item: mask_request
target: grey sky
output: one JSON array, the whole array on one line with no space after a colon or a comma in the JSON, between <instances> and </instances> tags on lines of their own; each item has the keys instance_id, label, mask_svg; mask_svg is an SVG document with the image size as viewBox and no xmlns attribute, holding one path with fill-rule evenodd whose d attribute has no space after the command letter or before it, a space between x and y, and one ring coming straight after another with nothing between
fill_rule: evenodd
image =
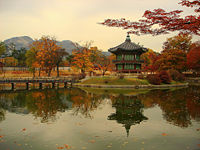
<instances>
[{"instance_id":1,"label":"grey sky","mask_svg":"<svg viewBox=\"0 0 200 150\"><path fill-rule=\"evenodd\" d=\"M124 41L127 30L123 30L118 28L111 28L97 24L107 18L126 18L134 21L140 19L146 9L163 8L168 11L176 9L183 9L186 14L192 14L194 13L192 9L183 7L177 3L181 0L177 0L105 0L0 0L0 21L1 19L0 28L0 40L4 40L11 37L27 35L33 38L39 38L43 35L48 35L55 36L59 40L70 40L78 42L94 41L93 45L105 51L109 48L117 45ZM162 44L168 36L169 38L177 33L167 35L163 36L164 35L153 37L148 35L140 36L131 35L132 41L137 43L139 42L146 47L159 51L161 50ZM195 41L198 37L194 37Z\"/></svg>"}]
</instances>

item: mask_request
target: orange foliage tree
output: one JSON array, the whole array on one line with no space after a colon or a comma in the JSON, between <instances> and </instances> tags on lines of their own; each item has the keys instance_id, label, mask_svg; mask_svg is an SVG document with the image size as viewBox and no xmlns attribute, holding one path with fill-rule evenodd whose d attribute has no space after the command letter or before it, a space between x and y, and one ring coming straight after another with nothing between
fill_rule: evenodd
<instances>
[{"instance_id":1,"label":"orange foliage tree","mask_svg":"<svg viewBox=\"0 0 200 150\"><path fill-rule=\"evenodd\" d=\"M103 77L107 71L112 71L113 70L115 66L112 61L116 58L115 57L114 55L107 56L103 55L99 58L98 63L98 67L102 72Z\"/></svg>"},{"instance_id":2,"label":"orange foliage tree","mask_svg":"<svg viewBox=\"0 0 200 150\"><path fill-rule=\"evenodd\" d=\"M10 66L14 67L17 66L18 62L17 59L16 59L13 57L5 57L3 61L4 61L5 65L5 66L9 66L10 68Z\"/></svg>"},{"instance_id":3,"label":"orange foliage tree","mask_svg":"<svg viewBox=\"0 0 200 150\"><path fill-rule=\"evenodd\" d=\"M184 71L186 68L186 53L181 50L177 49L169 49L171 50L163 51L161 54L159 58L156 62L159 66L159 70L168 70L172 69L180 71Z\"/></svg>"},{"instance_id":4,"label":"orange foliage tree","mask_svg":"<svg viewBox=\"0 0 200 150\"><path fill-rule=\"evenodd\" d=\"M36 56L36 60L37 64L39 64L42 69L46 70L46 74L47 73L49 77L51 74L52 69L57 65L60 59L60 55L58 55L58 51L62 48L56 44L58 43L54 37L44 36L40 39L35 41L31 46L31 48L35 48L37 51Z\"/></svg>"},{"instance_id":5,"label":"orange foliage tree","mask_svg":"<svg viewBox=\"0 0 200 150\"><path fill-rule=\"evenodd\" d=\"M179 49L187 53L187 51L188 53L190 49L192 44L192 36L190 34L184 33L179 33L178 35L170 38L169 37L165 43L164 41L163 48L164 50L175 49Z\"/></svg>"},{"instance_id":6,"label":"orange foliage tree","mask_svg":"<svg viewBox=\"0 0 200 150\"><path fill-rule=\"evenodd\" d=\"M112 64L112 60L114 60L115 56L113 55L107 56L103 54L101 50L100 50L96 47L92 47L90 48L92 55L91 53L90 59L93 64L93 69L97 69L101 71L103 76L104 76L107 71L113 71L111 70L115 67L113 63Z\"/></svg>"},{"instance_id":7,"label":"orange foliage tree","mask_svg":"<svg viewBox=\"0 0 200 150\"><path fill-rule=\"evenodd\" d=\"M141 59L145 61L144 62L142 65L142 69L145 71L150 71L151 73L157 71L158 69L158 64L156 62L159 58L159 54L155 52L151 49L148 49L148 52L144 53L141 55Z\"/></svg>"},{"instance_id":8,"label":"orange foliage tree","mask_svg":"<svg viewBox=\"0 0 200 150\"><path fill-rule=\"evenodd\" d=\"M92 53L90 49L88 47L90 46L86 45L85 47L80 47L76 46L77 49L72 51L73 58L72 59L72 67L78 69L80 69L82 74L85 74L86 71L92 71L93 69L93 63L92 63L90 58L91 58Z\"/></svg>"}]
</instances>

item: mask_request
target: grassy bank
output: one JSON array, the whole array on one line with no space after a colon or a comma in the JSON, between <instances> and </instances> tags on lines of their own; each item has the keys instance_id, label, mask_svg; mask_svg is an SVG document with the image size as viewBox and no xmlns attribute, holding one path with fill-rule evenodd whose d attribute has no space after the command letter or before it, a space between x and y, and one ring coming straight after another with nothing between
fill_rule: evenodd
<instances>
[{"instance_id":1,"label":"grassy bank","mask_svg":"<svg viewBox=\"0 0 200 150\"><path fill-rule=\"evenodd\" d=\"M117 77L93 77L88 79L87 79L81 82L80 84L90 84L105 85L147 85L150 83L147 80L134 78L128 78L120 79Z\"/></svg>"}]
</instances>

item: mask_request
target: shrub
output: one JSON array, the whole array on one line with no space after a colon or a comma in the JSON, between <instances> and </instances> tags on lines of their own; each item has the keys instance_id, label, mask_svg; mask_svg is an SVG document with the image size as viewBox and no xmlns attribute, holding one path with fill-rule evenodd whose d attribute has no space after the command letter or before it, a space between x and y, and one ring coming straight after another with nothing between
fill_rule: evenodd
<instances>
[{"instance_id":1,"label":"shrub","mask_svg":"<svg viewBox=\"0 0 200 150\"><path fill-rule=\"evenodd\" d=\"M170 70L168 71L172 79L172 80L177 81L184 81L185 80L185 76L181 73L176 70Z\"/></svg>"},{"instance_id":2,"label":"shrub","mask_svg":"<svg viewBox=\"0 0 200 150\"><path fill-rule=\"evenodd\" d=\"M185 81L185 77L184 74L180 73L176 76L175 81Z\"/></svg>"},{"instance_id":3,"label":"shrub","mask_svg":"<svg viewBox=\"0 0 200 150\"><path fill-rule=\"evenodd\" d=\"M149 74L149 76L148 74L146 78L150 84L156 85L160 85L161 83L161 81L158 75L156 74Z\"/></svg>"},{"instance_id":4,"label":"shrub","mask_svg":"<svg viewBox=\"0 0 200 150\"><path fill-rule=\"evenodd\" d=\"M168 84L172 83L171 82L171 78L168 72L163 70L164 71L160 71L158 77L159 75L159 77L161 81L161 83Z\"/></svg>"},{"instance_id":5,"label":"shrub","mask_svg":"<svg viewBox=\"0 0 200 150\"><path fill-rule=\"evenodd\" d=\"M87 76L84 74L77 74L79 75L72 74L72 78L75 80L80 80L85 78Z\"/></svg>"},{"instance_id":6,"label":"shrub","mask_svg":"<svg viewBox=\"0 0 200 150\"><path fill-rule=\"evenodd\" d=\"M86 76L86 74L84 73L80 74L79 75L79 80L84 79Z\"/></svg>"},{"instance_id":7,"label":"shrub","mask_svg":"<svg viewBox=\"0 0 200 150\"><path fill-rule=\"evenodd\" d=\"M141 74L136 77L139 79L144 79L144 75Z\"/></svg>"}]
</instances>

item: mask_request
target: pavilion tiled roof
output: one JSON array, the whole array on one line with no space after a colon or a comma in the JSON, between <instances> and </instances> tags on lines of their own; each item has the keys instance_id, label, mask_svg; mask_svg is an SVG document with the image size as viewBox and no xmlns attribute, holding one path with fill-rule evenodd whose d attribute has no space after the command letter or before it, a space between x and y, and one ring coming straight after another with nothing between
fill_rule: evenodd
<instances>
[{"instance_id":1,"label":"pavilion tiled roof","mask_svg":"<svg viewBox=\"0 0 200 150\"><path fill-rule=\"evenodd\" d=\"M113 53L119 50L128 51L133 51L142 50L144 53L146 50L147 49L133 42L131 42L130 37L128 34L126 39L125 42L124 42L121 44L115 47L109 49L108 51L112 53Z\"/></svg>"}]
</instances>

